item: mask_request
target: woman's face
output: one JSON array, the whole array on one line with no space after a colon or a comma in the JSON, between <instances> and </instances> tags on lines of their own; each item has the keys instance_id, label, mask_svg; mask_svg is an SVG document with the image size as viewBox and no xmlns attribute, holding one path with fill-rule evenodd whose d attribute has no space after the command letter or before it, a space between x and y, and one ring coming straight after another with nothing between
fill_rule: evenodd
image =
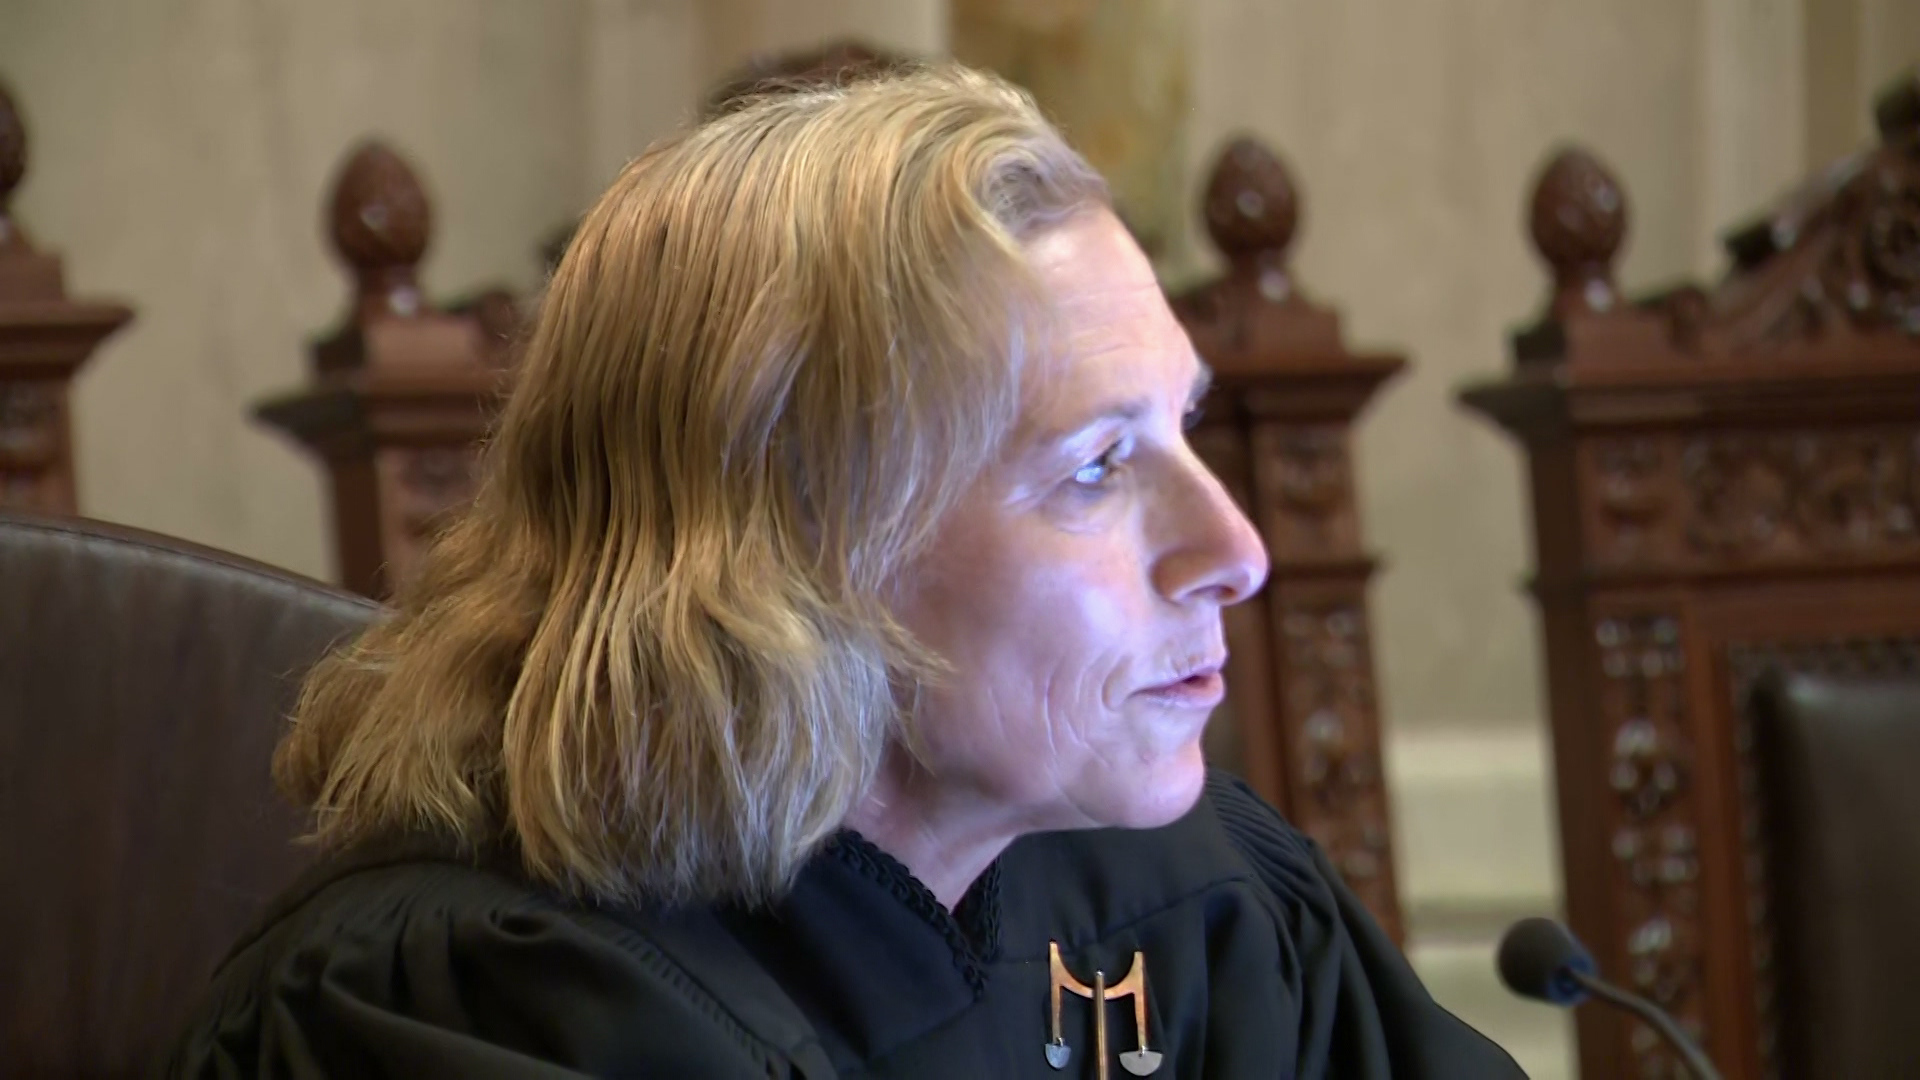
<instances>
[{"instance_id":1,"label":"woman's face","mask_svg":"<svg viewBox=\"0 0 1920 1080\"><path fill-rule=\"evenodd\" d=\"M1205 370L1167 304L1145 257L1112 213L1082 214L1031 243L1028 253L1062 318L1066 346L1030 358L1019 428L996 467L976 484L918 565L900 614L907 627L951 665L952 675L923 695L918 721L930 779L946 798L1012 813L1026 830L1102 826L1151 827L1176 819L1196 802L1203 782L1201 731L1223 693L1222 609L1259 589L1268 565L1259 536L1185 440L1185 426L1205 386Z\"/></svg>"}]
</instances>

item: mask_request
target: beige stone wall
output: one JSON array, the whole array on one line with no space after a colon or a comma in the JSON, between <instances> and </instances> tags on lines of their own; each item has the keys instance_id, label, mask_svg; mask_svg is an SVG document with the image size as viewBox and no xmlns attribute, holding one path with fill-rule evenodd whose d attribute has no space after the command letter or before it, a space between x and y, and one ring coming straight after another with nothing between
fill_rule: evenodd
<instances>
[{"instance_id":1,"label":"beige stone wall","mask_svg":"<svg viewBox=\"0 0 1920 1080\"><path fill-rule=\"evenodd\" d=\"M703 6L706 27L705 74L709 82L718 82L746 57L763 52L806 47L823 41L854 36L878 46L917 53L937 53L945 49L948 15L945 0L708 0Z\"/></svg>"},{"instance_id":2,"label":"beige stone wall","mask_svg":"<svg viewBox=\"0 0 1920 1080\"><path fill-rule=\"evenodd\" d=\"M607 185L622 166L653 141L686 121L692 114L706 70L700 0L589 0L585 34L586 97L581 107L585 123L586 177L589 189L581 192L582 209L592 194Z\"/></svg>"},{"instance_id":3,"label":"beige stone wall","mask_svg":"<svg viewBox=\"0 0 1920 1080\"><path fill-rule=\"evenodd\" d=\"M1164 272L1178 261L1180 236L1191 213L1185 198L1186 132L1194 113L1190 92L1192 6L1184 0L952 0L950 50L961 62L991 70L1029 89L1079 151L1107 178L1117 207L1136 238Z\"/></svg>"},{"instance_id":4,"label":"beige stone wall","mask_svg":"<svg viewBox=\"0 0 1920 1080\"><path fill-rule=\"evenodd\" d=\"M647 144L688 121L703 94L755 54L810 46L838 38L857 37L880 47L930 54L942 52L946 38L947 7L944 0L588 0L587 25L587 172L595 192Z\"/></svg>"},{"instance_id":5,"label":"beige stone wall","mask_svg":"<svg viewBox=\"0 0 1920 1080\"><path fill-rule=\"evenodd\" d=\"M137 307L136 321L101 350L79 380L75 408L81 506L88 514L176 534L325 577L332 563L319 473L310 459L248 419L256 400L304 380L304 342L341 313L347 285L321 235L321 206L335 166L355 139L375 133L402 149L423 173L435 206L435 237L424 273L431 293L445 296L484 282L534 283L537 241L574 211L582 189L581 24L578 4L489 0L431 3L366 0L266 4L237 0L8 0L0 5L0 66L30 124L31 161L16 209L35 237L64 253L72 291L121 297Z\"/></svg>"},{"instance_id":6,"label":"beige stone wall","mask_svg":"<svg viewBox=\"0 0 1920 1080\"><path fill-rule=\"evenodd\" d=\"M1861 25L1862 53L1858 74L1854 82L1858 93L1870 96L1904 73L1914 75L1920 66L1920 4L1910 0L1856 0L1864 10ZM1804 0L1817 7L1825 0Z\"/></svg>"},{"instance_id":7,"label":"beige stone wall","mask_svg":"<svg viewBox=\"0 0 1920 1080\"><path fill-rule=\"evenodd\" d=\"M1807 76L1806 142L1814 160L1832 160L1855 147L1872 133L1870 115L1858 106L1894 77L1920 64L1920 4L1910 0L1800 0L1805 13L1804 66Z\"/></svg>"}]
</instances>

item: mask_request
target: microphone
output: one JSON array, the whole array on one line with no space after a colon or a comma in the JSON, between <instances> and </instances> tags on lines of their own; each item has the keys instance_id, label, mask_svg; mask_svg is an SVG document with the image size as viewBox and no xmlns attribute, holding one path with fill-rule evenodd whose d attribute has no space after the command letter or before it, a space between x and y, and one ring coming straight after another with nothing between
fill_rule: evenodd
<instances>
[{"instance_id":1,"label":"microphone","mask_svg":"<svg viewBox=\"0 0 1920 1080\"><path fill-rule=\"evenodd\" d=\"M1679 1027L1668 1014L1649 1001L1600 979L1593 958L1565 927L1554 921L1538 917L1521 920L1509 928L1498 947L1497 966L1502 982L1517 995L1561 1007L1577 1006L1590 995L1634 1014L1652 1026L1680 1056L1697 1080L1721 1080L1707 1056Z\"/></svg>"}]
</instances>

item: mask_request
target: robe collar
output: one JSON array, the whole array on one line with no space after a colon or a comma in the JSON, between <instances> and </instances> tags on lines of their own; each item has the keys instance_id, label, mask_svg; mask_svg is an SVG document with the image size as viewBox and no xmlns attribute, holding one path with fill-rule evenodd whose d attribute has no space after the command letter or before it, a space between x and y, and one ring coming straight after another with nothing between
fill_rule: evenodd
<instances>
[{"instance_id":1,"label":"robe collar","mask_svg":"<svg viewBox=\"0 0 1920 1080\"><path fill-rule=\"evenodd\" d=\"M814 1024L835 1060L865 1062L880 1058L973 1007L985 996L989 970L1000 954L1001 870L997 861L983 873L951 913L902 863L850 829L836 834L802 871L790 893L768 909L726 911L721 918L739 941L760 961Z\"/></svg>"}]
</instances>

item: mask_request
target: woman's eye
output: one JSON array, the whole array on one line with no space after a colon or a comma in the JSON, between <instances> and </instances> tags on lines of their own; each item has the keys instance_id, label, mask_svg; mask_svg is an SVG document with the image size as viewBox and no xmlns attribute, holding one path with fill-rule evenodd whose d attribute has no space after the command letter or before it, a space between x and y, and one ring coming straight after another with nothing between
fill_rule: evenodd
<instances>
[{"instance_id":1,"label":"woman's eye","mask_svg":"<svg viewBox=\"0 0 1920 1080\"><path fill-rule=\"evenodd\" d=\"M1104 486L1111 477L1117 465L1115 458L1120 448L1116 445L1076 470L1073 476L1074 483L1084 488L1099 488Z\"/></svg>"}]
</instances>

